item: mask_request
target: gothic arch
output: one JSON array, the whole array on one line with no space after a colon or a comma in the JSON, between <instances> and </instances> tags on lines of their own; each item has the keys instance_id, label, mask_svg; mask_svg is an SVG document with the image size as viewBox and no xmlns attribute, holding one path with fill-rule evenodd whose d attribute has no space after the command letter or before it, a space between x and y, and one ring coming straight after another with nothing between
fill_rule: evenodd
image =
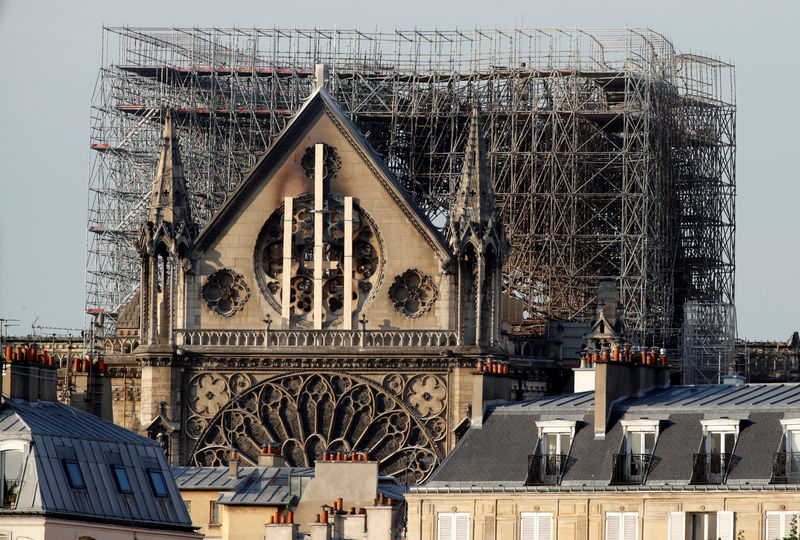
<instances>
[{"instance_id":1,"label":"gothic arch","mask_svg":"<svg viewBox=\"0 0 800 540\"><path fill-rule=\"evenodd\" d=\"M245 458L255 463L261 446L266 442L280 442L282 454L291 466L310 466L321 456L324 449L365 450L378 461L381 474L392 475L402 482L417 483L424 481L432 472L442 455L435 442L436 435L429 431L417 413L399 399L374 382L348 374L336 372L300 372L280 375L258 383L229 400L203 428L189 456L190 466L225 466L230 448L234 447Z\"/></svg>"}]
</instances>

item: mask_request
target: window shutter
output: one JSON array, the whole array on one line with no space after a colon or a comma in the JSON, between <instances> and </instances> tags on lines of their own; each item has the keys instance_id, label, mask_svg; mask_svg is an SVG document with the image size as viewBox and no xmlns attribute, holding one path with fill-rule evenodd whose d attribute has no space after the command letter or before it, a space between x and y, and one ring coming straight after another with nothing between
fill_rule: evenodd
<instances>
[{"instance_id":1,"label":"window shutter","mask_svg":"<svg viewBox=\"0 0 800 540\"><path fill-rule=\"evenodd\" d=\"M776 512L768 511L766 514L766 540L779 540L783 536L782 532L783 512Z\"/></svg>"},{"instance_id":2,"label":"window shutter","mask_svg":"<svg viewBox=\"0 0 800 540\"><path fill-rule=\"evenodd\" d=\"M455 531L454 540L469 540L469 514L460 513L455 515Z\"/></svg>"},{"instance_id":3,"label":"window shutter","mask_svg":"<svg viewBox=\"0 0 800 540\"><path fill-rule=\"evenodd\" d=\"M521 540L536 540L536 529L537 523L536 514L530 513L523 513L521 516L521 532L520 536Z\"/></svg>"},{"instance_id":4,"label":"window shutter","mask_svg":"<svg viewBox=\"0 0 800 540\"><path fill-rule=\"evenodd\" d=\"M669 540L685 540L686 522L685 512L669 512L668 525L668 536Z\"/></svg>"},{"instance_id":5,"label":"window shutter","mask_svg":"<svg viewBox=\"0 0 800 540\"><path fill-rule=\"evenodd\" d=\"M717 511L717 537L721 540L734 540L734 511Z\"/></svg>"},{"instance_id":6,"label":"window shutter","mask_svg":"<svg viewBox=\"0 0 800 540\"><path fill-rule=\"evenodd\" d=\"M623 513L623 540L638 540L638 513Z\"/></svg>"},{"instance_id":7,"label":"window shutter","mask_svg":"<svg viewBox=\"0 0 800 540\"><path fill-rule=\"evenodd\" d=\"M537 529L538 533L536 540L553 540L553 517L552 513L538 513L538 525Z\"/></svg>"},{"instance_id":8,"label":"window shutter","mask_svg":"<svg viewBox=\"0 0 800 540\"><path fill-rule=\"evenodd\" d=\"M606 534L605 536L606 540L622 540L622 514L618 513L606 513Z\"/></svg>"},{"instance_id":9,"label":"window shutter","mask_svg":"<svg viewBox=\"0 0 800 540\"><path fill-rule=\"evenodd\" d=\"M438 540L453 540L453 514L446 514L440 513L438 516Z\"/></svg>"}]
</instances>

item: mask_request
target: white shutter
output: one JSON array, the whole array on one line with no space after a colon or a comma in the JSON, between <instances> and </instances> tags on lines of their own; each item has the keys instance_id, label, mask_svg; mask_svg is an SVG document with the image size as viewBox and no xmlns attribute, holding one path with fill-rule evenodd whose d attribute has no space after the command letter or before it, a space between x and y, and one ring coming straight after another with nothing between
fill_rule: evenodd
<instances>
[{"instance_id":1,"label":"white shutter","mask_svg":"<svg viewBox=\"0 0 800 540\"><path fill-rule=\"evenodd\" d=\"M454 540L469 540L469 514L464 513L455 514L455 531Z\"/></svg>"},{"instance_id":2,"label":"white shutter","mask_svg":"<svg viewBox=\"0 0 800 540\"><path fill-rule=\"evenodd\" d=\"M766 514L766 536L767 540L780 540L787 536L791 533L792 523L793 518L797 519L798 513L789 511L784 512L778 511L768 511Z\"/></svg>"},{"instance_id":3,"label":"white shutter","mask_svg":"<svg viewBox=\"0 0 800 540\"><path fill-rule=\"evenodd\" d=\"M634 513L627 512L622 514L623 520L623 540L638 540L638 513Z\"/></svg>"},{"instance_id":4,"label":"white shutter","mask_svg":"<svg viewBox=\"0 0 800 540\"><path fill-rule=\"evenodd\" d=\"M437 536L438 540L453 540L453 521L454 515L449 513L438 513L438 527Z\"/></svg>"},{"instance_id":5,"label":"white shutter","mask_svg":"<svg viewBox=\"0 0 800 540\"><path fill-rule=\"evenodd\" d=\"M685 540L686 522L685 512L669 512L668 525L668 536L669 540Z\"/></svg>"},{"instance_id":6,"label":"white shutter","mask_svg":"<svg viewBox=\"0 0 800 540\"><path fill-rule=\"evenodd\" d=\"M623 540L622 535L622 513L612 512L614 513L606 513L606 529L605 540Z\"/></svg>"},{"instance_id":7,"label":"white shutter","mask_svg":"<svg viewBox=\"0 0 800 540\"><path fill-rule=\"evenodd\" d=\"M536 540L537 516L535 513L530 513L526 512L521 514L520 537L521 540Z\"/></svg>"},{"instance_id":8,"label":"white shutter","mask_svg":"<svg viewBox=\"0 0 800 540\"><path fill-rule=\"evenodd\" d=\"M716 516L717 520L717 537L721 540L734 540L734 511L718 511Z\"/></svg>"},{"instance_id":9,"label":"white shutter","mask_svg":"<svg viewBox=\"0 0 800 540\"><path fill-rule=\"evenodd\" d=\"M782 532L783 528L783 512L778 512L768 511L766 514L766 540L779 540L783 536Z\"/></svg>"},{"instance_id":10,"label":"white shutter","mask_svg":"<svg viewBox=\"0 0 800 540\"><path fill-rule=\"evenodd\" d=\"M538 518L538 525L537 529L538 535L536 540L553 540L553 513L539 513Z\"/></svg>"}]
</instances>

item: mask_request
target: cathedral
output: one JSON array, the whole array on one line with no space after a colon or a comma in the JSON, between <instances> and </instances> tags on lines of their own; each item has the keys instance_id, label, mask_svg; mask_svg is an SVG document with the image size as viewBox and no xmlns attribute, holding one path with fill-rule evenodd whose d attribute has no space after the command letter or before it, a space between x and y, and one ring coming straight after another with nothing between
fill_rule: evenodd
<instances>
[{"instance_id":1,"label":"cathedral","mask_svg":"<svg viewBox=\"0 0 800 540\"><path fill-rule=\"evenodd\" d=\"M363 451L379 462L381 472L414 484L427 479L469 425L475 392L482 399L510 399L509 385L474 385L476 369L491 361L491 378L502 378L508 354L500 335L502 264L508 248L496 207L477 108L473 111L463 166L446 227L437 229L414 203L384 162L324 87L321 83L202 230L193 221L177 136L168 110L164 112L161 151L147 215L135 243L141 262L140 291L119 314L118 337L130 337L114 369L129 365L140 379L138 391L129 395L114 376L114 400L125 390L124 422L160 442L174 465L223 465L232 451L253 464L264 445L278 446L290 465L310 465L327 451Z\"/></svg>"}]
</instances>

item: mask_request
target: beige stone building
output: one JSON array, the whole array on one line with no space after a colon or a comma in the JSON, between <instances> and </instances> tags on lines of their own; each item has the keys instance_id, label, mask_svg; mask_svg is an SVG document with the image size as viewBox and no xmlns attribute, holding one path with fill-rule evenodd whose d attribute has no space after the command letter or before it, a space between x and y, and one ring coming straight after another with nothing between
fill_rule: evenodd
<instances>
[{"instance_id":1,"label":"beige stone building","mask_svg":"<svg viewBox=\"0 0 800 540\"><path fill-rule=\"evenodd\" d=\"M800 512L800 384L742 384L738 377L730 377L729 384L712 386L668 386L667 368L611 362L587 369L577 379L590 386L582 392L489 407L480 425L475 424L425 485L414 487L408 495L408 538L450 540L522 539L527 540L611 540L774 539L787 537Z\"/></svg>"},{"instance_id":2,"label":"beige stone building","mask_svg":"<svg viewBox=\"0 0 800 540\"><path fill-rule=\"evenodd\" d=\"M108 339L109 382L115 420L159 440L174 465L225 466L231 448L237 451L244 465L255 465L262 444L277 443L290 466L310 466L327 450L369 451L383 473L414 484L427 478L468 426L474 393L472 372L479 361L493 356L494 379L507 378L508 340L500 334L501 266L507 247L495 206L477 110L473 116L462 173L445 238L411 199L367 140L321 85L200 232L194 224L179 149L179 134L173 131L170 113L165 114L161 153L147 216L136 243L142 261L140 290L119 314L118 336ZM511 399L511 385L500 383L481 386L481 399Z\"/></svg>"},{"instance_id":3,"label":"beige stone building","mask_svg":"<svg viewBox=\"0 0 800 540\"><path fill-rule=\"evenodd\" d=\"M238 458L232 459L227 467L173 467L173 473L194 523L205 537L226 540L245 540L256 538L293 540L297 534L308 534L314 540L329 540L335 538L390 540L401 537L401 528L405 522L404 488L389 477L379 477L377 461L366 460L362 454L353 454L348 461L325 459L316 462L314 467L286 467L282 456L261 454L256 467L240 467Z\"/></svg>"}]
</instances>

